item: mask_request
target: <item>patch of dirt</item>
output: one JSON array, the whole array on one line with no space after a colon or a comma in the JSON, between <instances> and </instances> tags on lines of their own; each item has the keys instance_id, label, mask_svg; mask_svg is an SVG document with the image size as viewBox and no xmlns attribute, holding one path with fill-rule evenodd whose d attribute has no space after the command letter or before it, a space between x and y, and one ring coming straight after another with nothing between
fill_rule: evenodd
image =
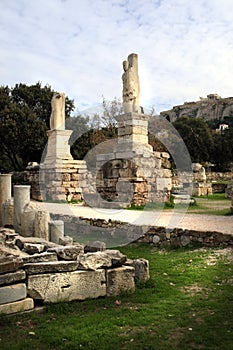
<instances>
[{"instance_id":1,"label":"patch of dirt","mask_svg":"<svg viewBox=\"0 0 233 350\"><path fill-rule=\"evenodd\" d=\"M232 262L233 260L233 249L231 247L227 247L227 248L220 249L216 249L206 260L207 265L215 265L219 258L223 258L227 260L228 262Z\"/></svg>"},{"instance_id":2,"label":"patch of dirt","mask_svg":"<svg viewBox=\"0 0 233 350\"><path fill-rule=\"evenodd\" d=\"M201 294L207 296L208 296L209 289L204 287L199 286L198 283L194 283L193 285L189 286L187 286L181 287L181 291L185 293L192 295L190 296L196 296L194 295Z\"/></svg>"}]
</instances>

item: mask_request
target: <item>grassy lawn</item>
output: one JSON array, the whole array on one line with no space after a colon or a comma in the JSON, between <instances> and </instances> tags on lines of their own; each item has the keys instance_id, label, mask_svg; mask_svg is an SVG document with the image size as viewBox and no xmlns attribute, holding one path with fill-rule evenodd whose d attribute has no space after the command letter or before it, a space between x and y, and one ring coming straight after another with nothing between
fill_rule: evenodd
<instances>
[{"instance_id":1,"label":"grassy lawn","mask_svg":"<svg viewBox=\"0 0 233 350\"><path fill-rule=\"evenodd\" d=\"M216 193L208 196L195 197L196 205L190 206L188 212L193 213L201 214L218 215L230 215L231 213L230 211L231 201L230 199L225 197L225 193Z\"/></svg>"},{"instance_id":2,"label":"grassy lawn","mask_svg":"<svg viewBox=\"0 0 233 350\"><path fill-rule=\"evenodd\" d=\"M130 258L144 257L149 260L151 279L146 284L137 286L134 294L77 302L53 304L47 306L44 312L40 314L35 312L22 315L0 317L0 348L5 350L22 349L38 350L49 349L83 349L114 350L123 349L142 350L151 349L166 350L171 349L184 350L191 349L228 350L233 349L233 260L232 251L205 248L165 250L160 250L149 245L134 244L119 249Z\"/></svg>"},{"instance_id":3,"label":"grassy lawn","mask_svg":"<svg viewBox=\"0 0 233 350\"><path fill-rule=\"evenodd\" d=\"M190 213L214 215L232 215L230 209L231 203L231 199L225 197L225 193L217 193L207 196L194 197L196 203L189 205L187 213ZM187 209L187 205L182 204L178 204L174 205L173 203L167 203L149 203L145 206L136 206L132 205L129 209L128 207L127 210L144 210L148 211L159 210L172 210L174 209L183 211Z\"/></svg>"}]
</instances>

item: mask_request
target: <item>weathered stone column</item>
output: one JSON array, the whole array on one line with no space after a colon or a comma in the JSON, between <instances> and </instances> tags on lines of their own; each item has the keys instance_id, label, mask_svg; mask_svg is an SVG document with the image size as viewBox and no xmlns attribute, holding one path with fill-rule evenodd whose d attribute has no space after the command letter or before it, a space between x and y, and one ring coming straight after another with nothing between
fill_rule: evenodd
<instances>
[{"instance_id":1,"label":"weathered stone column","mask_svg":"<svg viewBox=\"0 0 233 350\"><path fill-rule=\"evenodd\" d=\"M30 185L15 185L14 188L14 228L16 232L21 233L21 216L25 208L30 202Z\"/></svg>"},{"instance_id":2,"label":"weathered stone column","mask_svg":"<svg viewBox=\"0 0 233 350\"><path fill-rule=\"evenodd\" d=\"M12 227L13 229L14 221L14 203L12 199L10 200L8 200L3 204L2 209L2 226L5 227Z\"/></svg>"},{"instance_id":3,"label":"weathered stone column","mask_svg":"<svg viewBox=\"0 0 233 350\"><path fill-rule=\"evenodd\" d=\"M64 222L61 220L54 220L49 223L50 239L50 241L58 244L60 243L59 240L59 238L63 238L64 236Z\"/></svg>"},{"instance_id":4,"label":"weathered stone column","mask_svg":"<svg viewBox=\"0 0 233 350\"><path fill-rule=\"evenodd\" d=\"M34 225L34 236L37 237L45 239L47 241L49 241L49 227L50 217L49 213L45 210L38 210L37 212L36 210Z\"/></svg>"},{"instance_id":5,"label":"weathered stone column","mask_svg":"<svg viewBox=\"0 0 233 350\"><path fill-rule=\"evenodd\" d=\"M2 217L2 207L3 205L6 201L11 199L11 174L0 174L0 226L4 225L3 224Z\"/></svg>"}]
</instances>

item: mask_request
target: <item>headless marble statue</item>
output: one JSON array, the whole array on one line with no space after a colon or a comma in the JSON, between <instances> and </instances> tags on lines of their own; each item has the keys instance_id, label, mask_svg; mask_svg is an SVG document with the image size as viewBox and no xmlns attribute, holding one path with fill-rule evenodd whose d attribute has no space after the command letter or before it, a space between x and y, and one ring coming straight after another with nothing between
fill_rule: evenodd
<instances>
[{"instance_id":1,"label":"headless marble statue","mask_svg":"<svg viewBox=\"0 0 233 350\"><path fill-rule=\"evenodd\" d=\"M123 66L124 72L122 76L123 88L123 109L125 113L132 112L140 112L139 100L140 90L139 82L138 69L138 55L133 53L128 56L128 60L123 62Z\"/></svg>"},{"instance_id":2,"label":"headless marble statue","mask_svg":"<svg viewBox=\"0 0 233 350\"><path fill-rule=\"evenodd\" d=\"M65 129L65 94L63 93L54 93L53 98L52 96L51 104L52 110L50 118L50 129L52 130L56 129L63 130Z\"/></svg>"}]
</instances>

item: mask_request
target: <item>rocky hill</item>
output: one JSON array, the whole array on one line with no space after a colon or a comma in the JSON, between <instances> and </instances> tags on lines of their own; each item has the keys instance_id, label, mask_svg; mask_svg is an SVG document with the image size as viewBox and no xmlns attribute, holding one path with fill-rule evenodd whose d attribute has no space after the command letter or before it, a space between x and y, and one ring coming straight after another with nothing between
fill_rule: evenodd
<instances>
[{"instance_id":1,"label":"rocky hill","mask_svg":"<svg viewBox=\"0 0 233 350\"><path fill-rule=\"evenodd\" d=\"M206 98L200 97L200 100L195 102L186 102L182 105L175 106L170 110L164 111L160 114L173 123L178 117L184 116L197 117L201 117L207 120L212 120L216 119L222 122L228 122L229 118L233 120L233 97L223 98L217 94L209 94Z\"/></svg>"}]
</instances>

